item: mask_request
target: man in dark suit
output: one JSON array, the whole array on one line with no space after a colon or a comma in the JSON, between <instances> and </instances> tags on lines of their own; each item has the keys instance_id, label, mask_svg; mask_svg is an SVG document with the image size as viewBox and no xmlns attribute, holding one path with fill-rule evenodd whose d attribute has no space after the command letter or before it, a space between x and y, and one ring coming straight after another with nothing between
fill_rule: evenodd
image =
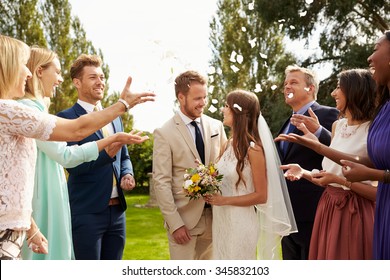
<instances>
[{"instance_id":1,"label":"man in dark suit","mask_svg":"<svg viewBox=\"0 0 390 280\"><path fill-rule=\"evenodd\" d=\"M285 71L286 76L284 84L284 91L285 101L293 110L293 116L286 121L279 133L295 133L300 135L304 134L295 127L300 123L304 123L310 132L314 133L322 144L330 145L331 136L331 128L333 123L337 118L339 113L337 109L320 105L315 101L317 96L319 86L319 82L314 72L308 69L299 67L295 66L288 66ZM318 202L324 189L306 180L302 180L296 181L287 181L288 189L298 229L298 232L282 238L282 250L284 259L308 259L309 248L312 229L316 210ZM318 154L312 150L298 144L282 141L276 144L282 164L298 163L302 168L309 170L317 169L321 170L323 156Z\"/></svg>"},{"instance_id":2,"label":"man in dark suit","mask_svg":"<svg viewBox=\"0 0 390 280\"><path fill-rule=\"evenodd\" d=\"M69 173L68 184L72 223L73 246L76 259L96 259L121 260L125 244L125 211L127 207L122 189L129 190L135 187L132 165L126 146L113 145L101 151L97 160L82 164L76 167L67 169ZM102 109L100 102L104 96L105 78L101 66L102 62L98 56L90 55L81 55L74 61L70 71L72 80L78 92L78 101L74 106L59 113L58 116L69 119L75 119L85 114ZM111 123L79 142L69 142L68 145L79 145L100 139L107 135L117 132L123 131L122 119L118 118Z\"/></svg>"}]
</instances>

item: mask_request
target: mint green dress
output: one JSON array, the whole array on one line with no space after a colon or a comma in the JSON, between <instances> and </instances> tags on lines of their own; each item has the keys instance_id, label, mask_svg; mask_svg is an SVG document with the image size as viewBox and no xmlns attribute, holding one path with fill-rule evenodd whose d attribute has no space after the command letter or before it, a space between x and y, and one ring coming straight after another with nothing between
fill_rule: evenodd
<instances>
[{"instance_id":1,"label":"mint green dress","mask_svg":"<svg viewBox=\"0 0 390 280\"><path fill-rule=\"evenodd\" d=\"M22 259L31 260L69 260L74 259L72 241L71 218L66 177L64 171L64 167L71 168L88 161L96 160L99 154L96 142L90 142L80 146L67 146L66 142L62 142L42 141L36 140L37 149L37 157L32 208L33 206L33 211L32 215L37 225L48 241L49 250L49 254L35 254L28 248L25 241L22 251ZM45 106L40 101L36 100L25 99L19 101L28 106L33 107L41 111L45 111Z\"/></svg>"}]
</instances>

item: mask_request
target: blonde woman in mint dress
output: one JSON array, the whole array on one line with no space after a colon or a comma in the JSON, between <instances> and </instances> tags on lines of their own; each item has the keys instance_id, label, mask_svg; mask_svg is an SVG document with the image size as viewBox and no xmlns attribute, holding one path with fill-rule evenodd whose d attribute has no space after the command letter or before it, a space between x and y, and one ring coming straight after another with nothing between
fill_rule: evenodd
<instances>
[{"instance_id":1,"label":"blonde woman in mint dress","mask_svg":"<svg viewBox=\"0 0 390 280\"><path fill-rule=\"evenodd\" d=\"M21 254L23 259L38 260L69 260L74 258L72 242L71 217L68 194L67 183L64 168L71 168L88 161L96 160L100 150L113 142L114 138L108 137L96 142L92 142L79 146L67 146L66 142L51 142L36 140L37 150L37 156L35 177L33 199L33 211L32 215L41 232L46 236L49 246L48 254L37 254L31 251L25 243ZM53 96L56 88L63 80L61 73L61 68L59 60L55 53L46 49L32 47L30 56L27 66L32 73L32 79L28 80L26 88L26 98L19 101L22 103L43 112L47 112L48 108L47 104ZM114 145L122 146L122 142Z\"/></svg>"}]
</instances>

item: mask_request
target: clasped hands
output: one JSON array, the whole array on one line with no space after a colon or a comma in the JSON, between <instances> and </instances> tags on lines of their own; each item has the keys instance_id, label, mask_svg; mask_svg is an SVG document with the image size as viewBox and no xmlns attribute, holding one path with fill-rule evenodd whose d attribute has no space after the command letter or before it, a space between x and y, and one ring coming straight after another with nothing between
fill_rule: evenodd
<instances>
[{"instance_id":1,"label":"clasped hands","mask_svg":"<svg viewBox=\"0 0 390 280\"><path fill-rule=\"evenodd\" d=\"M226 204L223 202L225 201L223 196L221 194L217 193L213 194L208 194L203 196L203 200L207 203L211 205L221 206Z\"/></svg>"},{"instance_id":2,"label":"clasped hands","mask_svg":"<svg viewBox=\"0 0 390 280\"><path fill-rule=\"evenodd\" d=\"M283 170L287 170L284 174L285 178L291 181L295 181L304 178L308 179L317 185L324 187L332 183L339 183L339 176L336 175L332 173L330 173L325 170L321 170L321 171L313 169L311 172L302 168L299 164L289 164L285 165L282 165L279 167Z\"/></svg>"}]
</instances>

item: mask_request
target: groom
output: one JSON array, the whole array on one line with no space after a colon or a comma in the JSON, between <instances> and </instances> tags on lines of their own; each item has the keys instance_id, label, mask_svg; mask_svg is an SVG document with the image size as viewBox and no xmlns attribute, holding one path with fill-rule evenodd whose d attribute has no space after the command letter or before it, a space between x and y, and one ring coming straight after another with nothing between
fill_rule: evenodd
<instances>
[{"instance_id":1,"label":"groom","mask_svg":"<svg viewBox=\"0 0 390 280\"><path fill-rule=\"evenodd\" d=\"M180 110L160 128L154 130L153 169L153 175L156 197L165 222L169 243L170 259L208 259L212 257L211 235L212 215L210 205L204 203L204 199L192 200L185 196L182 188L184 181L185 169L196 166L195 160L198 159L207 165L211 162L215 162L222 146L227 140L222 122L202 114L207 100L207 82L205 78L195 71L188 71L179 75L175 80L175 89L176 97L180 105Z\"/></svg>"}]
</instances>

